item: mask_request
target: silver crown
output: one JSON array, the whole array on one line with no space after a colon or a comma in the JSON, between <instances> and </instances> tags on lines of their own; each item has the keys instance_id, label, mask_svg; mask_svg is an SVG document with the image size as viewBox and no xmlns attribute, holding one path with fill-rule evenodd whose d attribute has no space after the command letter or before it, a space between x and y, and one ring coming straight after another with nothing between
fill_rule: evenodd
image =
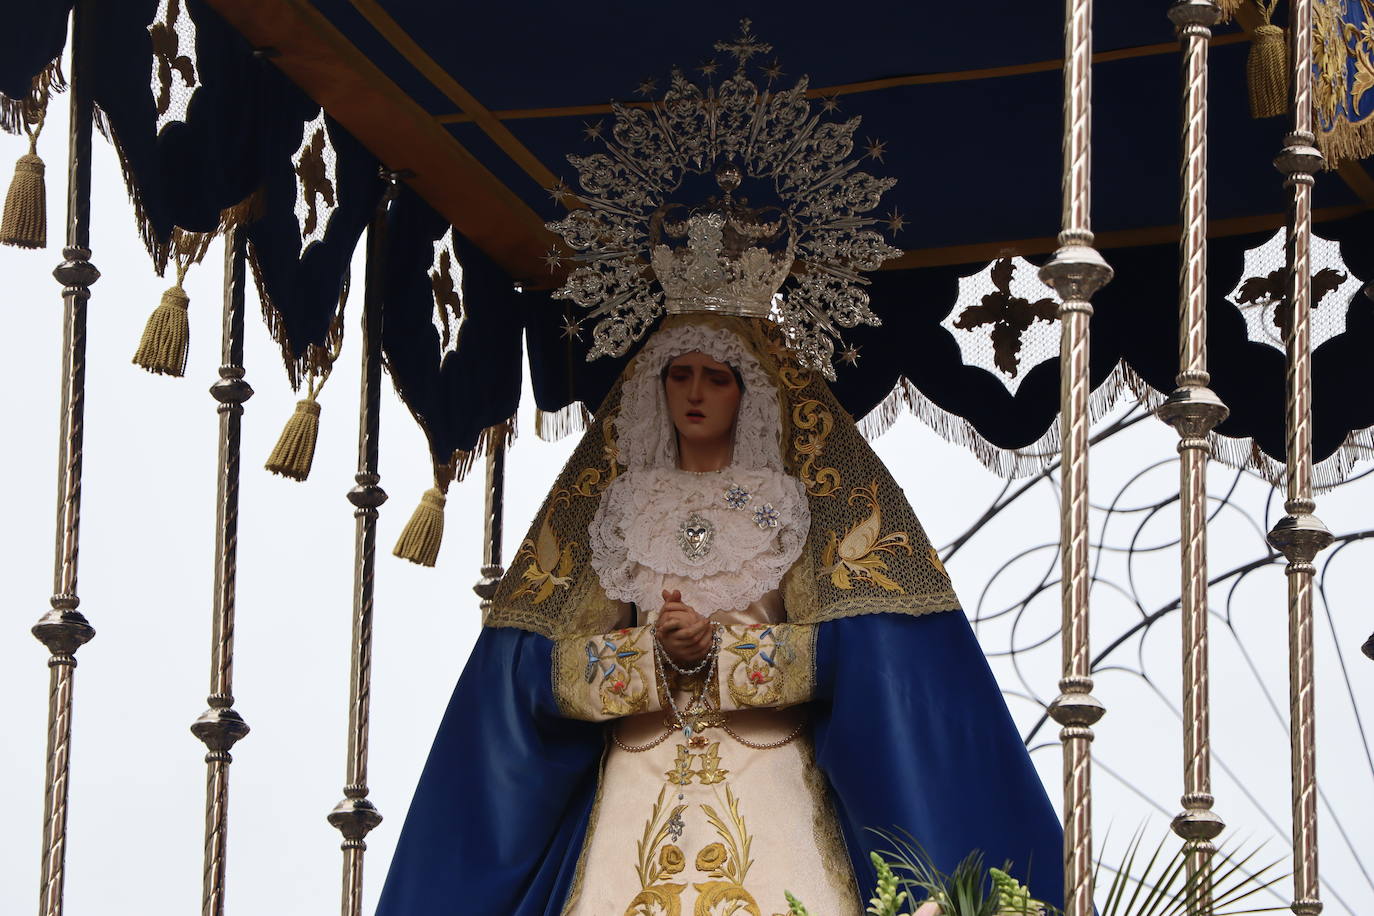
<instances>
[{"instance_id":1,"label":"silver crown","mask_svg":"<svg viewBox=\"0 0 1374 916\"><path fill-rule=\"evenodd\" d=\"M832 360L842 328L881 324L870 308L863 273L902 253L887 243L870 213L896 179L875 177L859 169L861 158L852 158L858 116L842 122L822 119L836 104L829 98L813 113L805 76L791 89L774 91L773 83L781 74L776 63L762 71L768 81L762 89L746 75L749 58L772 50L752 36L748 19L742 21L740 38L714 47L737 58L735 74L721 83L699 86L675 70L663 99L639 108L613 103L614 121L607 136L599 122L586 133L606 146L604 152L567 157L578 173L581 194L559 185L550 193L573 209L564 219L547 224L574 253L575 267L555 295L591 310L581 321L595 321L589 358L623 354L662 313L706 312L769 318L779 323L802 364L834 378ZM687 200L713 177L717 192L693 206ZM755 208L738 190L774 197L775 203ZM881 159L883 144L869 141L868 156ZM894 231L902 222L895 212L887 222ZM562 258L555 250L548 259L552 269ZM714 73L714 62L700 68L708 78Z\"/></svg>"}]
</instances>

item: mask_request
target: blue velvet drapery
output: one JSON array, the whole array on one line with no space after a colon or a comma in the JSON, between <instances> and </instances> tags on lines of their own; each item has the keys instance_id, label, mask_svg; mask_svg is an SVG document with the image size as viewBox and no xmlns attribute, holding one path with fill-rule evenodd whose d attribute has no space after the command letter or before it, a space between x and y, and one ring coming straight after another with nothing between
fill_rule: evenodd
<instances>
[{"instance_id":1,"label":"blue velvet drapery","mask_svg":"<svg viewBox=\"0 0 1374 916\"><path fill-rule=\"evenodd\" d=\"M966 618L958 611L916 617L879 614L820 623L813 722L817 764L826 774L861 890L871 890L873 874L867 853L884 842L867 828L905 830L922 843L942 869L949 870L972 849L982 849L990 865L1013 860L1013 873L1028 881L1034 894L1056 905L1062 901L1062 831ZM604 750L604 725L561 718L550 683L550 640L516 629L486 628L479 638L444 716L407 817L376 913L380 916L556 916L563 908L586 832ZM782 900L759 903L781 910ZM758 855L787 854L760 849Z\"/></svg>"}]
</instances>

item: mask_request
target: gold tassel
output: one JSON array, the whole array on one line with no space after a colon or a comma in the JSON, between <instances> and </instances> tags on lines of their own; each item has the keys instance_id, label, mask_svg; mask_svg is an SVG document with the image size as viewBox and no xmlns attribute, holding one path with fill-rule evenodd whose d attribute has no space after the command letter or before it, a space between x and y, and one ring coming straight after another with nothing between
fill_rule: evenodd
<instances>
[{"instance_id":1,"label":"gold tassel","mask_svg":"<svg viewBox=\"0 0 1374 916\"><path fill-rule=\"evenodd\" d=\"M45 165L37 153L37 141L45 121L48 92L46 86L24 104L24 129L29 139L29 151L18 159L13 178L7 193L0 225L0 243L23 248L46 248L46 200Z\"/></svg>"},{"instance_id":2,"label":"gold tassel","mask_svg":"<svg viewBox=\"0 0 1374 916\"><path fill-rule=\"evenodd\" d=\"M442 540L444 525L445 494L437 486L426 490L402 532L393 550L395 556L426 567L435 566Z\"/></svg>"},{"instance_id":3,"label":"gold tassel","mask_svg":"<svg viewBox=\"0 0 1374 916\"><path fill-rule=\"evenodd\" d=\"M269 472L298 481L305 481L312 467L318 436L321 407L317 399L332 373L333 367L340 353L343 341L341 322L348 283L346 274L338 310L330 329L330 339L325 347L313 344L307 348L305 360L309 374L306 379L306 398L298 401L265 465ZM297 387L297 382L293 379L293 387Z\"/></svg>"},{"instance_id":4,"label":"gold tassel","mask_svg":"<svg viewBox=\"0 0 1374 916\"><path fill-rule=\"evenodd\" d=\"M45 165L32 146L30 152L19 158L4 204L3 219L0 223L0 243L23 248L46 248L46 192L44 175Z\"/></svg>"},{"instance_id":5,"label":"gold tassel","mask_svg":"<svg viewBox=\"0 0 1374 916\"><path fill-rule=\"evenodd\" d=\"M182 377L185 371L189 344L189 322L188 313L189 297L178 282L163 293L161 301L147 321L132 362L152 373Z\"/></svg>"},{"instance_id":6,"label":"gold tassel","mask_svg":"<svg viewBox=\"0 0 1374 916\"><path fill-rule=\"evenodd\" d=\"M1258 119L1285 115L1289 108L1287 36L1283 28L1272 24L1271 19L1278 0L1273 0L1267 6L1258 0L1256 4L1264 20L1263 24L1255 27L1247 63L1248 92L1252 117Z\"/></svg>"},{"instance_id":7,"label":"gold tassel","mask_svg":"<svg viewBox=\"0 0 1374 916\"><path fill-rule=\"evenodd\" d=\"M315 391L297 403L265 465L269 472L298 481L304 481L309 474L313 461L319 430L320 405L315 399Z\"/></svg>"},{"instance_id":8,"label":"gold tassel","mask_svg":"<svg viewBox=\"0 0 1374 916\"><path fill-rule=\"evenodd\" d=\"M174 228L171 241L176 267L176 282L164 292L160 303L148 319L132 362L152 373L182 377L185 372L189 347L189 297L184 288L185 277L191 264L199 262L205 254L215 233L189 233L179 228Z\"/></svg>"},{"instance_id":9,"label":"gold tassel","mask_svg":"<svg viewBox=\"0 0 1374 916\"><path fill-rule=\"evenodd\" d=\"M329 377L342 345L341 335L327 351L323 351L319 357L320 364L307 380L307 397L298 402L264 467L270 472L298 481L304 481L310 472L317 443L321 408L317 399Z\"/></svg>"}]
</instances>

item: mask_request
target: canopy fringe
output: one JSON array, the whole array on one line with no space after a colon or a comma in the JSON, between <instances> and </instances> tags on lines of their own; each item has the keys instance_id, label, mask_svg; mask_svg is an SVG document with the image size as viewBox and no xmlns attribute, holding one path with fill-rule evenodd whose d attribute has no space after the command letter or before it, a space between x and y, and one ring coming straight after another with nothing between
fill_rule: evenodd
<instances>
[{"instance_id":1,"label":"canopy fringe","mask_svg":"<svg viewBox=\"0 0 1374 916\"><path fill-rule=\"evenodd\" d=\"M1333 125L1329 131L1317 131L1317 145L1325 157L1325 169L1335 169L1345 162L1361 160L1374 154L1374 115L1360 122L1352 123L1341 117Z\"/></svg>"},{"instance_id":2,"label":"canopy fringe","mask_svg":"<svg viewBox=\"0 0 1374 916\"><path fill-rule=\"evenodd\" d=\"M284 321L264 282L257 254L256 241L250 240L247 250L247 259L251 269L261 306L263 320L269 334L280 349L288 380L293 390L299 390L303 379L325 371L333 363L330 354L341 347L343 335L342 306L347 297L350 278L346 270L342 284L339 309L329 327L324 345L309 344L300 355L294 351L286 331ZM255 213L259 202L254 202L248 209L249 214Z\"/></svg>"},{"instance_id":3,"label":"canopy fringe","mask_svg":"<svg viewBox=\"0 0 1374 916\"><path fill-rule=\"evenodd\" d=\"M590 411L579 401L574 401L560 410L549 412L537 409L535 416L535 428L536 436L543 441L552 442L560 440L571 434L582 433L590 425L592 418Z\"/></svg>"},{"instance_id":4,"label":"canopy fringe","mask_svg":"<svg viewBox=\"0 0 1374 916\"><path fill-rule=\"evenodd\" d=\"M1018 478L1038 473L1057 461L1060 453L1059 425L1056 421L1035 442L1017 449L1006 449L987 441L967 419L938 407L903 376L890 394L858 422L859 430L870 442L889 431L903 411L909 411L943 438L972 452L988 470L1002 478ZM1090 421L1095 424L1108 415L1125 396L1154 413L1168 396L1150 385L1124 362L1119 362L1104 382L1091 393L1089 401ZM1208 437L1213 459L1238 470L1251 470L1278 488L1285 484L1286 465L1265 453L1251 437L1235 438L1212 432ZM1313 467L1313 487L1318 491L1326 491L1344 482L1360 462L1374 459L1374 426L1350 432L1338 449Z\"/></svg>"},{"instance_id":5,"label":"canopy fringe","mask_svg":"<svg viewBox=\"0 0 1374 916\"><path fill-rule=\"evenodd\" d=\"M1232 19L1240 8L1246 4L1247 0L1216 0L1221 13L1220 20L1224 22Z\"/></svg>"},{"instance_id":6,"label":"canopy fringe","mask_svg":"<svg viewBox=\"0 0 1374 916\"><path fill-rule=\"evenodd\" d=\"M1338 449L1326 458L1314 465L1312 473L1312 486L1316 492L1328 491L1347 480L1358 463L1374 458L1374 426L1364 429L1351 431ZM1214 458L1222 463L1240 470L1251 470L1277 488L1284 488L1286 481L1286 464L1276 460L1261 450L1252 438L1230 438L1213 433L1208 436Z\"/></svg>"},{"instance_id":7,"label":"canopy fringe","mask_svg":"<svg viewBox=\"0 0 1374 916\"><path fill-rule=\"evenodd\" d=\"M160 275L164 273L171 251L171 240L160 239L148 216L142 194L129 161L119 140L116 131L101 107L96 103L93 107L95 128L113 147L119 161L126 191L135 211L135 220L141 240L153 261L156 272Z\"/></svg>"},{"instance_id":8,"label":"canopy fringe","mask_svg":"<svg viewBox=\"0 0 1374 916\"><path fill-rule=\"evenodd\" d=\"M1012 450L989 442L966 418L940 408L903 376L889 395L858 422L860 433L871 441L889 430L904 410L910 412L947 441L969 449L987 469L1003 479L1029 476L1044 470L1058 459L1061 446L1058 422L1052 423L1040 437L1028 445ZM1153 390L1125 362L1119 362L1112 372L1089 396L1089 414L1094 424L1109 413L1126 393L1153 409L1163 397L1152 398Z\"/></svg>"},{"instance_id":9,"label":"canopy fringe","mask_svg":"<svg viewBox=\"0 0 1374 916\"><path fill-rule=\"evenodd\" d=\"M218 225L215 234L222 234L231 229L254 222L262 216L265 209L265 194L261 188L246 197L238 203L221 211Z\"/></svg>"},{"instance_id":10,"label":"canopy fringe","mask_svg":"<svg viewBox=\"0 0 1374 916\"><path fill-rule=\"evenodd\" d=\"M67 90L67 84L61 69L61 58L57 57L33 78L29 94L25 96L14 98L0 94L0 130L12 134L24 132L26 122L32 118L35 107L46 106L46 96Z\"/></svg>"}]
</instances>

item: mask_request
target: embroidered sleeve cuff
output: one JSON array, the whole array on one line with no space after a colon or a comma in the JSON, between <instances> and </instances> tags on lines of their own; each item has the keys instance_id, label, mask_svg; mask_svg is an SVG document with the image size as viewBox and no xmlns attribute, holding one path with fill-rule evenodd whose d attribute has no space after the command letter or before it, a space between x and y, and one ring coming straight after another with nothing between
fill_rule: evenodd
<instances>
[{"instance_id":1,"label":"embroidered sleeve cuff","mask_svg":"<svg viewBox=\"0 0 1374 916\"><path fill-rule=\"evenodd\" d=\"M589 637L578 637L555 640L553 655L554 692L560 709L565 716L581 720L600 721L662 709L655 674L652 635L648 626L640 626Z\"/></svg>"},{"instance_id":2,"label":"embroidered sleeve cuff","mask_svg":"<svg viewBox=\"0 0 1374 916\"><path fill-rule=\"evenodd\" d=\"M725 626L717 669L720 682L720 707L723 711L795 705L812 699L815 687L815 652L816 630L811 624L740 624Z\"/></svg>"}]
</instances>

